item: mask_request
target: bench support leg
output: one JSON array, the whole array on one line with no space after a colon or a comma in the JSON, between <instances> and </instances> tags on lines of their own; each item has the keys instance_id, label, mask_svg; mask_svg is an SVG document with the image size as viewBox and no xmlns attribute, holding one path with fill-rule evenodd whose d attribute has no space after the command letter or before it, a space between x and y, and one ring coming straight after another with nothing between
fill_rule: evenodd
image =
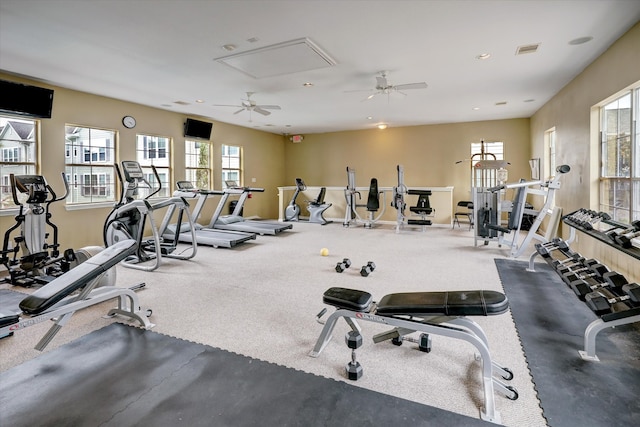
<instances>
[{"instance_id":1,"label":"bench support leg","mask_svg":"<svg viewBox=\"0 0 640 427\"><path fill-rule=\"evenodd\" d=\"M600 361L596 354L596 337L599 332L605 329L626 324L636 323L640 321L640 315L637 315L605 322L601 319L597 319L589 324L585 331L584 338L584 351L579 351L580 357L585 360L592 361Z\"/></svg>"},{"instance_id":2,"label":"bench support leg","mask_svg":"<svg viewBox=\"0 0 640 427\"><path fill-rule=\"evenodd\" d=\"M333 330L338 319L342 317L348 322L349 317L357 328L355 319L386 324L396 327L395 333L414 331L460 339L469 343L475 347L479 354L479 360L482 366L482 378L484 397L484 406L480 412L481 419L495 423L501 423L501 417L495 406L494 385L507 395L517 396L515 390L505 385L500 381L492 377L495 369L504 374L504 379L513 375L511 373L492 361L487 342L486 336L478 324L465 317L454 318L438 317L433 319L436 323L425 323L426 321L413 321L392 317L380 316L369 313L338 309L327 320L313 350L308 355L312 357L318 357L330 340ZM444 318L449 320L443 322Z\"/></svg>"}]
</instances>

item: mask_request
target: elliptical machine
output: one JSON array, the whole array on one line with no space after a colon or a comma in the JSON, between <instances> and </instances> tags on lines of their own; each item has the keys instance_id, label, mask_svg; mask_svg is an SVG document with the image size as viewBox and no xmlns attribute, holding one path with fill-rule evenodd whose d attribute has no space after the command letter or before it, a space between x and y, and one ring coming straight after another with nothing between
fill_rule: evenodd
<instances>
[{"instance_id":1,"label":"elliptical machine","mask_svg":"<svg viewBox=\"0 0 640 427\"><path fill-rule=\"evenodd\" d=\"M68 182L64 173L61 173L65 189L65 194L59 198L44 177L40 175L18 175L10 174L11 191L14 204L19 207L19 213L15 216L16 224L5 232L0 260L9 273L9 277L4 279L14 285L24 286L41 285L46 284L92 256L94 250L82 250L78 252L68 249L60 256L58 237L58 227L51 221L50 204L63 200L67 197L69 190ZM13 237L14 247L10 246L11 234L20 227L20 235ZM23 203L19 201L18 193L25 194L27 198ZM52 228L52 243L48 242L49 234L47 227Z\"/></svg>"},{"instance_id":2,"label":"elliptical machine","mask_svg":"<svg viewBox=\"0 0 640 427\"><path fill-rule=\"evenodd\" d=\"M307 187L303 180L300 178L296 178L296 189L289 204L285 210L284 221L288 221L295 222L299 221L300 207L296 204L296 200L301 191L305 191Z\"/></svg>"},{"instance_id":3,"label":"elliptical machine","mask_svg":"<svg viewBox=\"0 0 640 427\"><path fill-rule=\"evenodd\" d=\"M122 172L116 163L115 168L122 187L120 199L106 219L103 231L104 245L108 247L122 240L131 239L135 240L138 246L135 254L121 262L123 266L146 271L152 271L160 266L162 257L166 257L185 260L195 257L197 250L197 246L195 234L196 227L192 218L187 201L181 197L173 197L153 203L148 202L150 198L161 191L162 187L160 178L154 166L150 166L158 185L155 189L144 176L143 170L137 161L121 161ZM191 246L186 255L174 253L178 243L178 233L174 233L173 239L165 239L160 234L154 218L154 211L167 208L163 219L161 229L165 230L177 210L177 217L176 230L182 230L183 219L186 215L186 224L192 235ZM144 234L147 221L152 233L151 238L145 238ZM142 199L137 199L139 190L146 190L150 193ZM153 264L140 264L153 260Z\"/></svg>"}]
</instances>

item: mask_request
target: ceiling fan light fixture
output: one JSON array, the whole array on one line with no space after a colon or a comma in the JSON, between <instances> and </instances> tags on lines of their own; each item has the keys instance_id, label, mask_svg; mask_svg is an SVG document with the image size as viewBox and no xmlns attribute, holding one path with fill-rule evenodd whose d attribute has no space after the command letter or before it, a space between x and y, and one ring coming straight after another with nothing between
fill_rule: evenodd
<instances>
[{"instance_id":1,"label":"ceiling fan light fixture","mask_svg":"<svg viewBox=\"0 0 640 427\"><path fill-rule=\"evenodd\" d=\"M381 130L384 130L389 126L385 123L379 123L377 126L377 128Z\"/></svg>"}]
</instances>

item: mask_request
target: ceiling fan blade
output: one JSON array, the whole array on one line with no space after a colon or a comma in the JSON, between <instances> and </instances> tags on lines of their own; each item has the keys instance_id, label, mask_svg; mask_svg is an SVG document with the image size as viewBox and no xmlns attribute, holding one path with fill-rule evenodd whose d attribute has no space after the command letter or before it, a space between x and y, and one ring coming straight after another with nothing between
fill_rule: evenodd
<instances>
[{"instance_id":1,"label":"ceiling fan blade","mask_svg":"<svg viewBox=\"0 0 640 427\"><path fill-rule=\"evenodd\" d=\"M397 85L393 86L395 90L419 89L423 89L427 88L427 84L424 82L421 82L417 83L405 84Z\"/></svg>"},{"instance_id":2,"label":"ceiling fan blade","mask_svg":"<svg viewBox=\"0 0 640 427\"><path fill-rule=\"evenodd\" d=\"M212 104L212 106L221 107L234 107L239 108L243 106L239 105L235 105L219 104Z\"/></svg>"},{"instance_id":3,"label":"ceiling fan blade","mask_svg":"<svg viewBox=\"0 0 640 427\"><path fill-rule=\"evenodd\" d=\"M233 113L234 115L238 114L246 109L244 108L242 108L238 110Z\"/></svg>"},{"instance_id":4,"label":"ceiling fan blade","mask_svg":"<svg viewBox=\"0 0 640 427\"><path fill-rule=\"evenodd\" d=\"M256 107L258 108L265 109L280 110L281 108L280 106L276 105L257 105Z\"/></svg>"},{"instance_id":5,"label":"ceiling fan blade","mask_svg":"<svg viewBox=\"0 0 640 427\"><path fill-rule=\"evenodd\" d=\"M252 110L256 112L265 116L269 115L272 113L268 111L262 109L261 106L255 106Z\"/></svg>"}]
</instances>

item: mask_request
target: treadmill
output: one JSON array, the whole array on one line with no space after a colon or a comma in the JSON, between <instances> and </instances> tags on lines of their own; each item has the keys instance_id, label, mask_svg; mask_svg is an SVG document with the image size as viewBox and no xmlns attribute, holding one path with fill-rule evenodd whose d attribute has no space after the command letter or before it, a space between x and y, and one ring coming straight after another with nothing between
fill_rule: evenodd
<instances>
[{"instance_id":1,"label":"treadmill","mask_svg":"<svg viewBox=\"0 0 640 427\"><path fill-rule=\"evenodd\" d=\"M223 190L221 199L216 209L208 226L210 228L221 230L255 233L262 235L275 235L293 228L293 224L288 224L277 222L250 220L243 218L240 213L244 204L250 193L255 192L265 192L264 188L237 187L235 181L226 181L227 188ZM240 197L237 202L236 207L230 215L220 215L230 195L239 195Z\"/></svg>"},{"instance_id":2,"label":"treadmill","mask_svg":"<svg viewBox=\"0 0 640 427\"><path fill-rule=\"evenodd\" d=\"M177 190L173 194L186 199L195 197L197 201L192 214L195 225L195 237L197 245L206 245L208 246L230 248L247 241L256 239L256 233L213 229L202 225L196 222L200 215L207 198L212 195L224 195L223 191L205 190L200 190L195 188L191 182L187 181L177 181ZM183 224L178 233L178 241L183 242L192 243L192 234L189 228L189 224ZM176 232L176 224L162 224L160 234L165 238L173 239Z\"/></svg>"}]
</instances>

